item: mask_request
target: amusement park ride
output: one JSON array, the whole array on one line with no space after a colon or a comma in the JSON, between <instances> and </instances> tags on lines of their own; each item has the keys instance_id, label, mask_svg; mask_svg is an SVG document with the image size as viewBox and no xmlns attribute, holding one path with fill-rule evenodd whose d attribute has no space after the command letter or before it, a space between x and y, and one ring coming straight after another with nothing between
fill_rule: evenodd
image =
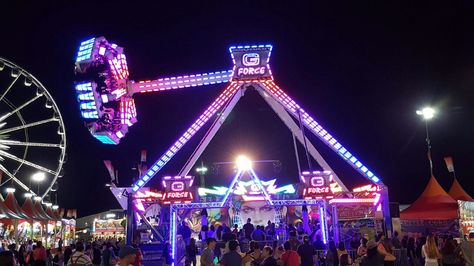
<instances>
[{"instance_id":1,"label":"amusement park ride","mask_svg":"<svg viewBox=\"0 0 474 266\"><path fill-rule=\"evenodd\" d=\"M173 255L175 251L177 212L181 209L222 208L230 205L229 196L236 193L239 182L244 176L259 190L261 199L266 201L269 207L315 205L319 207L321 226L324 241L328 240L328 235L326 214L328 205L340 203L368 202L382 205L386 231L391 231L391 222L389 209L387 188L377 176L327 131L275 83L270 66L271 45L231 46L229 50L233 64L232 70L181 76L136 82L129 79L129 73L123 48L109 42L103 37L88 39L81 43L76 61L77 81L75 85L82 115L91 134L104 144L118 144L137 120L137 115L133 95L137 93L157 92L223 83L227 84L220 94L183 134L152 164L128 190L132 194L143 194L144 187L210 119L211 125L191 156L176 176L162 178L165 193L160 194L170 206L171 226L170 238ZM200 202L190 193L193 180L188 174L237 103L248 89L256 90L275 112L301 144L305 146L310 156L319 164L321 171L302 172L300 178L305 192L297 199L277 199L271 195L268 188L252 168L251 161L240 158L239 168L229 187L221 189L221 199L213 202ZM371 183L373 187L380 188L377 198L355 198L354 192L345 187L337 174L305 135L305 130L318 138ZM334 183L338 187L338 191L334 191Z\"/></svg>"}]
</instances>

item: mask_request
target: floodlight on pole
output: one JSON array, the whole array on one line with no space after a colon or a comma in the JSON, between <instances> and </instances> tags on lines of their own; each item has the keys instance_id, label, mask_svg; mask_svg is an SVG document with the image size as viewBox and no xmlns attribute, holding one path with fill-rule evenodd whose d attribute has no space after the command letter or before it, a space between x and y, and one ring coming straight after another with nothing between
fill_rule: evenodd
<instances>
[{"instance_id":1,"label":"floodlight on pole","mask_svg":"<svg viewBox=\"0 0 474 266\"><path fill-rule=\"evenodd\" d=\"M7 187L6 190L7 193L13 193L17 190L15 188L11 187Z\"/></svg>"},{"instance_id":2,"label":"floodlight on pole","mask_svg":"<svg viewBox=\"0 0 474 266\"><path fill-rule=\"evenodd\" d=\"M206 174L206 173L208 170L208 168L204 166L203 166L196 168L196 172L198 172L200 174Z\"/></svg>"},{"instance_id":3,"label":"floodlight on pole","mask_svg":"<svg viewBox=\"0 0 474 266\"><path fill-rule=\"evenodd\" d=\"M24 193L24 196L28 198L32 197L33 195L33 194L29 192L25 192L27 193Z\"/></svg>"},{"instance_id":4,"label":"floodlight on pole","mask_svg":"<svg viewBox=\"0 0 474 266\"><path fill-rule=\"evenodd\" d=\"M242 171L246 171L251 169L252 167L252 161L247 157L243 155L239 155L236 160L236 165L238 169L238 170Z\"/></svg>"},{"instance_id":5,"label":"floodlight on pole","mask_svg":"<svg viewBox=\"0 0 474 266\"><path fill-rule=\"evenodd\" d=\"M424 120L429 120L433 118L436 112L435 109L434 109L430 107L425 107L420 110L417 110L416 113L417 115L422 116Z\"/></svg>"},{"instance_id":6,"label":"floodlight on pole","mask_svg":"<svg viewBox=\"0 0 474 266\"><path fill-rule=\"evenodd\" d=\"M56 210L60 207L57 205L53 205L52 208L54 210Z\"/></svg>"},{"instance_id":7,"label":"floodlight on pole","mask_svg":"<svg viewBox=\"0 0 474 266\"><path fill-rule=\"evenodd\" d=\"M43 198L39 196L35 196L34 199L36 201L41 201L42 199Z\"/></svg>"},{"instance_id":8,"label":"floodlight on pole","mask_svg":"<svg viewBox=\"0 0 474 266\"><path fill-rule=\"evenodd\" d=\"M416 110L416 114L422 117L425 122L426 138L428 159L430 164L430 173L432 177L433 175L433 164L431 154L431 144L429 132L428 121L432 119L434 116L436 112L432 107L425 107L420 110Z\"/></svg>"},{"instance_id":9,"label":"floodlight on pole","mask_svg":"<svg viewBox=\"0 0 474 266\"><path fill-rule=\"evenodd\" d=\"M45 180L46 178L46 176L44 172L39 172L32 175L32 180L36 182L41 182Z\"/></svg>"}]
</instances>

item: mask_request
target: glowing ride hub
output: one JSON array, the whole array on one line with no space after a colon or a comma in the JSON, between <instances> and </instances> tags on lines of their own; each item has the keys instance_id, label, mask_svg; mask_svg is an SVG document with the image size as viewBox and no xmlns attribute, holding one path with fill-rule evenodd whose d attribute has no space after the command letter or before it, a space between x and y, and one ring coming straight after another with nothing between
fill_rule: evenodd
<instances>
[{"instance_id":1,"label":"glowing ride hub","mask_svg":"<svg viewBox=\"0 0 474 266\"><path fill-rule=\"evenodd\" d=\"M125 56L121 47L107 42L103 37L89 39L81 43L76 61L77 82L75 86L82 116L93 136L104 144L118 144L137 120L137 114L133 94L155 92L222 83L228 83L225 89L195 121L151 166L131 187L131 193L140 193L141 189L148 183L211 118L215 119L208 132L184 167L176 176L181 177L187 176L201 154L239 100L249 88L255 89L264 99L301 143L307 142L308 152L324 171L320 173L309 173L308 180L305 173L300 174L306 190L302 199L288 200L273 200L251 167L239 169L230 186L226 191L221 202L209 202L173 203L175 199L193 201L192 193L184 193L186 185L182 183L170 184L169 190L162 195L170 201L172 226L170 239L174 250L176 210L180 209L213 208L226 206L230 193L234 191L236 184L243 173L249 174L253 179L254 185L258 187L264 200L274 206L289 205L320 204L320 211L323 217L327 199L333 202L375 202L375 199L335 198L333 188L347 195L351 193L343 184L336 173L306 137L296 121L300 121L303 126L335 152L347 163L374 185L380 187L379 200L383 202L383 212L385 216L386 230L391 231L387 189L380 179L364 164L326 130L275 83L269 64L272 45L233 46L229 49L233 64L232 70L189 75L136 82L128 79L129 74Z\"/></svg>"}]
</instances>

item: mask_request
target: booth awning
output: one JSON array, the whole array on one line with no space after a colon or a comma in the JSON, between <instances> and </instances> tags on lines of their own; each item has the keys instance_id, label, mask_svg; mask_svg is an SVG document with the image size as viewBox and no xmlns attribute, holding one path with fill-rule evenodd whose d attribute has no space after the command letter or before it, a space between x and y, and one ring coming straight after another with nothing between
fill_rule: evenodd
<instances>
[{"instance_id":1,"label":"booth awning","mask_svg":"<svg viewBox=\"0 0 474 266\"><path fill-rule=\"evenodd\" d=\"M39 215L36 210L33 203L32 199L29 197L28 196L22 206L22 208L23 212L27 214L27 215L31 217L35 220L44 220L44 218Z\"/></svg>"},{"instance_id":2,"label":"booth awning","mask_svg":"<svg viewBox=\"0 0 474 266\"><path fill-rule=\"evenodd\" d=\"M448 193L453 199L458 200L469 201L473 201L473 198L465 191L457 180L458 179L454 178L454 181Z\"/></svg>"},{"instance_id":3,"label":"booth awning","mask_svg":"<svg viewBox=\"0 0 474 266\"><path fill-rule=\"evenodd\" d=\"M32 220L33 218L28 215L24 212L23 211L19 205L17 200L12 192L9 192L6 199L5 200L5 205L13 212L18 216L23 219Z\"/></svg>"},{"instance_id":4,"label":"booth awning","mask_svg":"<svg viewBox=\"0 0 474 266\"><path fill-rule=\"evenodd\" d=\"M0 195L0 213L2 216L1 218L19 219L21 218L20 216L11 210L6 206L3 198L1 194Z\"/></svg>"},{"instance_id":5,"label":"booth awning","mask_svg":"<svg viewBox=\"0 0 474 266\"><path fill-rule=\"evenodd\" d=\"M41 201L35 201L34 206L39 216L43 218L43 220L55 220L47 214L44 210L41 204Z\"/></svg>"},{"instance_id":6,"label":"booth awning","mask_svg":"<svg viewBox=\"0 0 474 266\"><path fill-rule=\"evenodd\" d=\"M425 189L415 202L406 209L400 213L400 218L406 220L446 220L457 219L458 215L458 203L443 189L434 176L431 177Z\"/></svg>"}]
</instances>

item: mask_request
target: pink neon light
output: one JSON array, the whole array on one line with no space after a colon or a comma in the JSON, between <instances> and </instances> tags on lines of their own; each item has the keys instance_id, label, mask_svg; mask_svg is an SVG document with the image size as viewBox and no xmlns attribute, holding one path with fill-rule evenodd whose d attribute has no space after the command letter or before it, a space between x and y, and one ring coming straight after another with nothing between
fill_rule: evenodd
<instances>
[{"instance_id":1,"label":"pink neon light","mask_svg":"<svg viewBox=\"0 0 474 266\"><path fill-rule=\"evenodd\" d=\"M359 187L353 189L353 192L376 192L381 191L381 188L378 186L373 185L369 184L370 185L367 185Z\"/></svg>"},{"instance_id":2,"label":"pink neon light","mask_svg":"<svg viewBox=\"0 0 474 266\"><path fill-rule=\"evenodd\" d=\"M141 93L157 91L162 91L181 88L193 87L202 85L215 84L230 81L232 75L232 71L222 71L218 72L214 72L202 74L191 75L187 75L175 77L167 78L163 78L156 80L147 80L138 82L138 87Z\"/></svg>"},{"instance_id":3,"label":"pink neon light","mask_svg":"<svg viewBox=\"0 0 474 266\"><path fill-rule=\"evenodd\" d=\"M120 53L117 57L110 60L108 60L110 67L110 68L115 79L119 80L128 78L129 74L125 55Z\"/></svg>"},{"instance_id":4,"label":"pink neon light","mask_svg":"<svg viewBox=\"0 0 474 266\"><path fill-rule=\"evenodd\" d=\"M315 187L319 187L323 186L325 182L323 177L319 176L313 176L315 177L311 177L310 181L311 185Z\"/></svg>"},{"instance_id":5,"label":"pink neon light","mask_svg":"<svg viewBox=\"0 0 474 266\"><path fill-rule=\"evenodd\" d=\"M352 198L354 199L344 198L339 198L337 199L331 199L329 202L330 204L335 203L368 203L372 203L376 200L374 199L364 199L356 198L358 199Z\"/></svg>"},{"instance_id":6,"label":"pink neon light","mask_svg":"<svg viewBox=\"0 0 474 266\"><path fill-rule=\"evenodd\" d=\"M379 193L375 193L374 206L378 204L381 198L381 194Z\"/></svg>"},{"instance_id":7,"label":"pink neon light","mask_svg":"<svg viewBox=\"0 0 474 266\"><path fill-rule=\"evenodd\" d=\"M179 191L183 191L185 186L184 182L178 181L173 181L175 182L171 183L171 190L176 192Z\"/></svg>"}]
</instances>

